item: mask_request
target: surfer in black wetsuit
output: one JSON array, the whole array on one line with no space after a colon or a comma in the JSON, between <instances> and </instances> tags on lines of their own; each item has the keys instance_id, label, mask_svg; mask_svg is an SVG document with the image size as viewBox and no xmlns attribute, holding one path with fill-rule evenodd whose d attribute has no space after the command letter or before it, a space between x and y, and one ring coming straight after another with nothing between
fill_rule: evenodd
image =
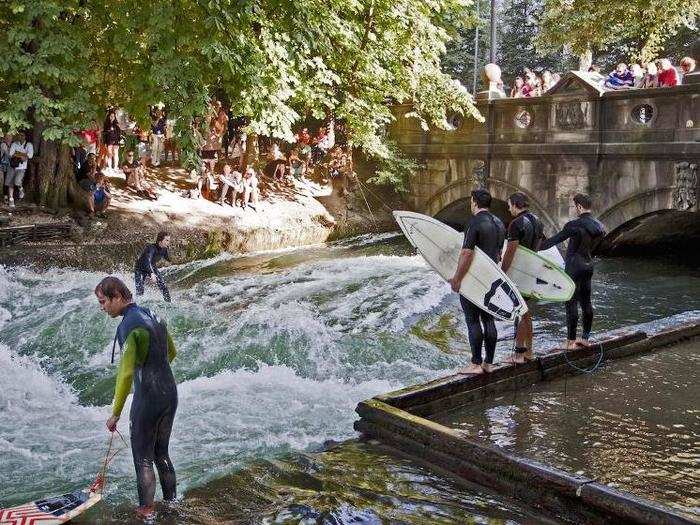
<instances>
[{"instance_id":1,"label":"surfer in black wetsuit","mask_svg":"<svg viewBox=\"0 0 700 525\"><path fill-rule=\"evenodd\" d=\"M121 280L111 276L102 280L94 290L102 310L113 318L123 316L115 338L123 352L120 362L116 383L112 415L107 421L106 425L109 431L114 432L133 382L134 392L130 413L131 446L136 473L139 501L138 516L149 519L154 513L155 478L153 463L157 468L164 500L173 501L176 497L176 474L168 453L169 439L178 402L176 384L170 365L176 354L176 349L164 322L147 310L133 303L130 290Z\"/></svg>"},{"instance_id":2,"label":"surfer in black wetsuit","mask_svg":"<svg viewBox=\"0 0 700 525\"><path fill-rule=\"evenodd\" d=\"M156 264L162 259L171 262L169 255L168 248L170 244L170 236L166 231L162 231L157 234L156 243L147 245L136 262L134 270L135 276L135 284L136 296L143 295L145 281L148 279L157 284L162 293L164 299L167 303L171 301L170 293Z\"/></svg>"},{"instance_id":3,"label":"surfer in black wetsuit","mask_svg":"<svg viewBox=\"0 0 700 525\"><path fill-rule=\"evenodd\" d=\"M501 251L505 237L505 229L501 221L489 211L492 198L488 191L480 189L472 192L470 201L472 216L466 230L457 268L454 277L449 281L454 292L459 293L462 281L467 273L472 262L475 247L478 247L497 263L500 261ZM491 372L498 335L493 316L482 310L460 295L460 302L465 315L472 355L471 364L459 370L459 373L474 373ZM482 357L482 346L486 347L485 361Z\"/></svg>"},{"instance_id":4,"label":"surfer in black wetsuit","mask_svg":"<svg viewBox=\"0 0 700 525\"><path fill-rule=\"evenodd\" d=\"M591 301L591 283L594 267L592 257L592 253L606 234L604 226L591 215L592 202L590 196L583 194L576 194L573 199L578 217L565 225L561 232L542 242L539 249L544 250L569 239L565 260L565 270L575 283L575 291L573 296L566 304L567 332L567 340L566 345L567 349L575 348L577 344L587 345L591 331L593 316L593 309ZM582 314L582 337L577 340L578 308L580 303Z\"/></svg>"},{"instance_id":5,"label":"surfer in black wetsuit","mask_svg":"<svg viewBox=\"0 0 700 525\"><path fill-rule=\"evenodd\" d=\"M529 210L529 198L521 192L516 192L508 198L508 210L514 218L509 224L507 237L508 241L507 247L503 257L502 266L503 271L507 273L509 269L518 246L522 246L536 252L543 238L543 225L539 218ZM516 328L516 340L515 355L503 361L512 363L524 363L526 359L532 359L532 345L533 333L531 312L532 302L526 299L528 310L521 319Z\"/></svg>"}]
</instances>

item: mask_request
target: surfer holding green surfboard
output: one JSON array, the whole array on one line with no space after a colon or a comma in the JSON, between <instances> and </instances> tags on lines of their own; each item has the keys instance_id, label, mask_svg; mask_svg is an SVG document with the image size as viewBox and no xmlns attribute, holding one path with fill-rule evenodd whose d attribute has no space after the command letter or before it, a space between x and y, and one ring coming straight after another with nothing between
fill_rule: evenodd
<instances>
[{"instance_id":1,"label":"surfer holding green surfboard","mask_svg":"<svg viewBox=\"0 0 700 525\"><path fill-rule=\"evenodd\" d=\"M480 189L472 192L470 201L472 216L466 230L457 268L454 275L449 281L452 289L455 293L459 293L462 282L469 270L474 256L474 250L478 247L496 263L500 260L501 250L505 236L505 229L502 222L489 211L492 198L488 191ZM498 336L494 317L465 298L460 294L460 302L465 315L472 355L471 364L459 370L459 373L477 374L491 371L493 363ZM485 361L482 356L482 346L486 348Z\"/></svg>"},{"instance_id":2,"label":"surfer holding green surfboard","mask_svg":"<svg viewBox=\"0 0 700 525\"><path fill-rule=\"evenodd\" d=\"M503 271L507 273L513 261L518 245L527 248L535 252L539 250L539 245L543 238L544 227L539 218L529 210L529 199L523 192L516 192L510 196L507 203L509 211L514 218L509 225L507 236L508 243L503 257L502 266ZM533 331L531 312L532 301L525 298L528 305L528 310L523 316L516 328L516 338L515 355L503 361L512 363L523 363L533 357L532 349Z\"/></svg>"}]
</instances>

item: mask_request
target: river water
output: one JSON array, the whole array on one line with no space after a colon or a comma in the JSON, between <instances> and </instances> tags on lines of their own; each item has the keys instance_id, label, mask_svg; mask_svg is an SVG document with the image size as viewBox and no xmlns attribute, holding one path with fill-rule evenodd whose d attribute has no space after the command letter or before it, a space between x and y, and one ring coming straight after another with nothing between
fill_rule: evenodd
<instances>
[{"instance_id":1,"label":"river water","mask_svg":"<svg viewBox=\"0 0 700 525\"><path fill-rule=\"evenodd\" d=\"M173 368L179 383L180 402L170 451L178 472L179 489L199 512L182 511L179 520L193 521L208 508L221 508L219 498L194 497L198 491L215 495L217 487L240 487L223 491L231 508L239 508L244 520L278 519L300 522L304 513L331 512L341 523L363 516L407 516L422 504L448 521L463 522L469 514L479 521L494 518L525 522L529 512L512 502L449 481L364 443L329 448L330 443L357 437L352 428L356 403L377 394L444 375L469 361L468 344L456 297L400 236L389 234L361 237L331 245L240 257L228 255L169 268L165 272L175 297L172 306L162 303L155 289L148 292L143 302L167 319L179 353ZM102 273L60 269L38 272L28 268L0 268L0 365L4 378L0 396L0 507L72 490L92 481L105 451L107 436L104 426L112 396L115 368L109 362L116 321L99 311L92 291ZM597 313L594 331L647 321L700 307L700 271L696 265L667 260L608 259L600 262L593 292ZM128 450L117 457L111 467L106 502L90 514L90 520L123 520L123 509L136 499L130 455ZM558 305L543 305L536 312L537 345L547 346L564 338L563 309ZM364 485L355 474L364 457L372 457L376 484ZM257 498L239 488L249 480L273 480L258 492L266 506L248 504ZM499 356L508 351L513 329L502 324ZM128 400L120 427L128 440ZM323 485L324 498L312 498L309 494ZM308 476L310 467L315 475L297 484L299 476ZM403 486L403 499L391 494Z\"/></svg>"}]
</instances>

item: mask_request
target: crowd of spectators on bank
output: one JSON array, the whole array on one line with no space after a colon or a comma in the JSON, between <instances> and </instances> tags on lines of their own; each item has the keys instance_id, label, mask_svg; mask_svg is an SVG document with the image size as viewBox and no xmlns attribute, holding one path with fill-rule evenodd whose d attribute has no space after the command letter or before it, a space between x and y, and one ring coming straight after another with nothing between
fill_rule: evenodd
<instances>
[{"instance_id":1,"label":"crowd of spectators on bank","mask_svg":"<svg viewBox=\"0 0 700 525\"><path fill-rule=\"evenodd\" d=\"M250 158L246 130L248 119L234 116L220 101L214 99L210 105L208 115L193 118L191 128L196 154L195 167L189 172L194 186L185 192L187 197L208 199L223 206L228 205L256 211L264 192L274 186L279 187L309 183L307 176L316 168L329 177L338 177L352 172L352 161L348 148L336 144L336 124L332 118L319 126L317 133L311 133L308 127L301 128L291 143L256 136L255 158ZM75 132L81 143L71 150L77 184L84 194L85 208L89 216L102 213L110 204L112 197L107 177L124 177L126 189L141 198L156 200L158 196L155 186L147 182L147 168L156 168L169 161L175 163L182 159L174 119L168 119L166 108L157 104L150 111L150 128L143 129L118 108L108 108L103 124ZM258 150L265 150L263 154L257 155Z\"/></svg>"},{"instance_id":2,"label":"crowd of spectators on bank","mask_svg":"<svg viewBox=\"0 0 700 525\"><path fill-rule=\"evenodd\" d=\"M611 72L607 75L602 74L600 67L594 64L587 71L590 80L605 89L612 90L672 87L683 83L683 77L694 71L696 67L695 60L690 57L684 57L676 68L670 59L665 58L643 64L635 63L629 66L622 62ZM529 68L525 68L522 75L516 77L510 92L510 98L535 97L543 95L561 80L561 76L546 69L539 73Z\"/></svg>"}]
</instances>

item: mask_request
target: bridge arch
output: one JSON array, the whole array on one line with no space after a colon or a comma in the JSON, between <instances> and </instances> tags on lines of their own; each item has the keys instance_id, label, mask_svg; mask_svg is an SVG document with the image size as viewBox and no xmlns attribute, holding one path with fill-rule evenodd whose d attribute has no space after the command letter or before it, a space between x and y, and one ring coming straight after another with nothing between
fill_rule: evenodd
<instances>
[{"instance_id":1,"label":"bridge arch","mask_svg":"<svg viewBox=\"0 0 700 525\"><path fill-rule=\"evenodd\" d=\"M491 193L493 198L506 203L509 196L513 193L519 191L527 195L530 200L530 208L541 218L546 230L551 232L558 231L558 223L532 193L521 187L496 178L488 178L484 181L486 189ZM423 213L433 216L437 216L442 211L448 208L453 204L461 200L469 201L471 191L475 188L474 181L467 179L460 179L443 187L427 200L424 206Z\"/></svg>"}]
</instances>

